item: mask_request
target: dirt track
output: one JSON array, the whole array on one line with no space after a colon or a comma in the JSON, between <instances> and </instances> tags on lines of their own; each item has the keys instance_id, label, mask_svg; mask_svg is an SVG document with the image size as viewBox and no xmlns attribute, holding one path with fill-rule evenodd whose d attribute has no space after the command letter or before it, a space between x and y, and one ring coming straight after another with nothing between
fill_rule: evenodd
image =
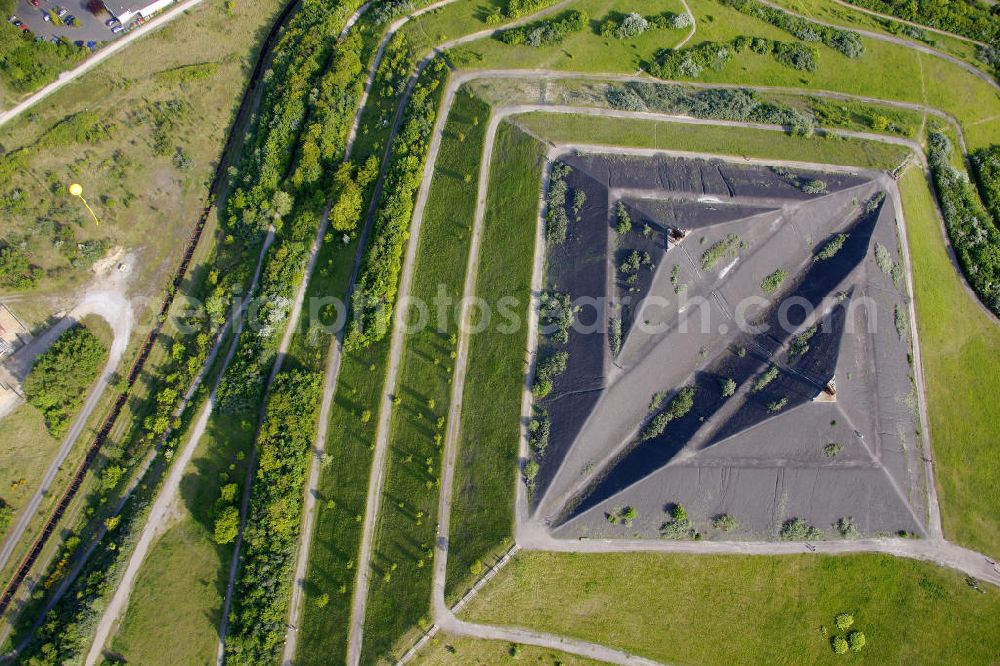
<instances>
[{"instance_id":1,"label":"dirt track","mask_svg":"<svg viewBox=\"0 0 1000 666\"><path fill-rule=\"evenodd\" d=\"M60 447L45 473L39 486L31 499L21 512L17 521L0 550L0 569L5 566L39 508L45 496L49 494L56 476L86 425L88 420L118 367L128 344L134 324L132 309L124 294L125 282L118 275L114 275L109 289L97 289L87 292L79 304L54 326L31 343L29 356L23 368L13 370L20 380L27 374L36 355L44 352L66 330L87 315L96 315L104 319L110 326L114 336L107 361L97 381L91 389L83 406L76 416Z\"/></svg>"}]
</instances>

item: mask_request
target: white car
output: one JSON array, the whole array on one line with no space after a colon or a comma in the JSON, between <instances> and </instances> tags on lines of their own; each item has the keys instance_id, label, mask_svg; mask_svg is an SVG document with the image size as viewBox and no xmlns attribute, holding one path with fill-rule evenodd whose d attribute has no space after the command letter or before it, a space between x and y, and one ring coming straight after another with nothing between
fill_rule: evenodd
<instances>
[{"instance_id":1,"label":"white car","mask_svg":"<svg viewBox=\"0 0 1000 666\"><path fill-rule=\"evenodd\" d=\"M111 29L112 33L116 34L121 32L124 31L124 27L120 25L116 25L118 26L115 26Z\"/></svg>"}]
</instances>

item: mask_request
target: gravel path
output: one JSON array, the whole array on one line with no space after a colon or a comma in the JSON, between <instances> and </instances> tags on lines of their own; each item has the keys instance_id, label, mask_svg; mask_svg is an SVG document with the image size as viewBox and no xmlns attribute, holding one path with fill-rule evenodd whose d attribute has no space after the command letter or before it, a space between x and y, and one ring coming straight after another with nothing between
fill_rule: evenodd
<instances>
[{"instance_id":1,"label":"gravel path","mask_svg":"<svg viewBox=\"0 0 1000 666\"><path fill-rule=\"evenodd\" d=\"M935 28L923 25L893 16L885 14L840 0L832 0L835 4L879 18L889 20L930 32L950 37L979 46L989 46L983 42L967 37ZM989 5L994 3L987 0Z\"/></svg>"},{"instance_id":2,"label":"gravel path","mask_svg":"<svg viewBox=\"0 0 1000 666\"><path fill-rule=\"evenodd\" d=\"M946 60L962 68L986 82L996 90L1000 90L1000 85L992 75L963 60L924 44L908 39L862 29L837 24L806 16L798 13L767 0L759 0L763 5L783 11L791 15L828 27L850 30L868 38L899 45ZM845 3L839 2L849 7L854 7Z\"/></svg>"},{"instance_id":3,"label":"gravel path","mask_svg":"<svg viewBox=\"0 0 1000 666\"><path fill-rule=\"evenodd\" d=\"M5 566L38 510L44 498L49 494L60 469L73 448L121 361L129 341L134 324L132 308L124 294L124 280L114 280L112 289L98 289L87 292L79 304L54 326L32 343L34 355L43 353L66 330L87 315L96 315L104 319L110 326L114 336L107 361L97 381L92 388L44 475L35 493L21 512L18 519L0 550L0 570Z\"/></svg>"},{"instance_id":4,"label":"gravel path","mask_svg":"<svg viewBox=\"0 0 1000 666\"><path fill-rule=\"evenodd\" d=\"M153 505L122 577L97 626L96 635L85 661L86 666L92 666L101 660L103 648L119 618L126 609L134 584L149 551L168 524L174 510L182 479L204 433L215 405L216 394L225 372L236 351L245 320L243 316L256 290L264 258L274 238L273 226L268 231L263 244L250 288L230 322L236 322L229 348L209 397L198 416L185 444L173 462L169 473ZM196 383L200 383L202 376L210 370L213 359L222 345L224 337L221 332Z\"/></svg>"},{"instance_id":5,"label":"gravel path","mask_svg":"<svg viewBox=\"0 0 1000 666\"><path fill-rule=\"evenodd\" d=\"M979 579L1000 585L1000 569L984 555L947 542L942 538L936 493L929 456L925 461L931 504L931 538L918 540L898 539L875 539L808 543L796 542L721 542L699 541L557 540L540 526L528 524L529 511L523 485L518 478L516 497L516 548L562 552L665 552L715 554L771 555L811 553L837 554L861 552L880 553L928 561L963 572ZM464 332L460 337L445 446L442 488L439 504L438 554L435 559L432 605L435 624L422 642L439 630L485 639L496 639L548 647L618 663L652 663L629 661L637 658L606 647L521 629L494 627L461 622L447 605L444 596L458 434L467 359L468 337ZM483 209L496 129L501 119L528 110L551 111L546 105L520 105L496 109L491 117L483 153L472 243L481 232ZM544 245L541 221L545 211L540 201L532 292L536 292L540 283ZM449 83L439 121L442 125L449 112L454 90L470 80L482 77L483 73L469 72L454 77ZM854 132L850 134L861 138L899 143L914 149L924 170L926 165L919 145L912 141ZM475 253L471 254L466 277L466 296L475 291L477 245ZM562 107L555 112L606 115L623 118L631 114L605 113L612 110ZM712 121L680 117L665 117L661 119L696 124L718 124ZM926 447L929 443L925 410L922 404L921 417ZM903 225L898 198L894 199L899 225ZM528 327L538 326L533 307ZM522 459L528 454L523 436L520 446ZM552 146L550 154L561 152L566 147ZM530 405L530 394L526 388L525 404ZM529 365L533 354L529 335ZM800 166L817 166L809 163L788 163ZM919 343L914 338L915 351L919 354ZM923 387L922 376L918 372L918 384ZM904 259L909 269L910 263L908 252ZM406 654L411 658L416 649Z\"/></svg>"}]
</instances>

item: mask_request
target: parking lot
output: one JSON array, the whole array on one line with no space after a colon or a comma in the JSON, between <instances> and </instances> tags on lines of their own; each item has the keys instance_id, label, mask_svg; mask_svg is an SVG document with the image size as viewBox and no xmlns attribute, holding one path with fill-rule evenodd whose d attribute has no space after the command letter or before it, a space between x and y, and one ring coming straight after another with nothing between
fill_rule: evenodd
<instances>
[{"instance_id":1,"label":"parking lot","mask_svg":"<svg viewBox=\"0 0 1000 666\"><path fill-rule=\"evenodd\" d=\"M15 16L28 27L34 35L43 37L48 40L55 38L63 38L71 43L85 46L89 42L101 43L110 41L117 37L105 23L112 18L104 9L96 16L87 9L85 0L38 0L39 6L35 6L28 0L18 0ZM75 17L78 25L72 26L67 24L59 25L47 18L51 9L57 13L61 9L67 10L67 14L63 18L64 22L69 16Z\"/></svg>"}]
</instances>

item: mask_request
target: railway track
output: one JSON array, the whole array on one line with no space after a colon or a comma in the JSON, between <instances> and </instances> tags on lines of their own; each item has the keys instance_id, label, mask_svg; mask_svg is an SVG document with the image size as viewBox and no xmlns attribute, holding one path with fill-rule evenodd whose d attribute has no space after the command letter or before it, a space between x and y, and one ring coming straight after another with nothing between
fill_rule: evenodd
<instances>
[{"instance_id":1,"label":"railway track","mask_svg":"<svg viewBox=\"0 0 1000 666\"><path fill-rule=\"evenodd\" d=\"M80 488L127 402L128 395L141 374L154 344L162 331L166 318L189 267L214 205L212 201L221 190L230 156L235 149L237 138L243 134L237 130L250 118L260 79L275 39L299 3L299 0L291 0L284 7L265 38L259 53L247 88L226 141L209 190L209 204L204 208L190 237L158 313L155 326L150 330L126 377L126 388L120 393L89 447L84 458L44 526L0 597L0 616L6 613L19 588L23 584Z\"/></svg>"}]
</instances>

